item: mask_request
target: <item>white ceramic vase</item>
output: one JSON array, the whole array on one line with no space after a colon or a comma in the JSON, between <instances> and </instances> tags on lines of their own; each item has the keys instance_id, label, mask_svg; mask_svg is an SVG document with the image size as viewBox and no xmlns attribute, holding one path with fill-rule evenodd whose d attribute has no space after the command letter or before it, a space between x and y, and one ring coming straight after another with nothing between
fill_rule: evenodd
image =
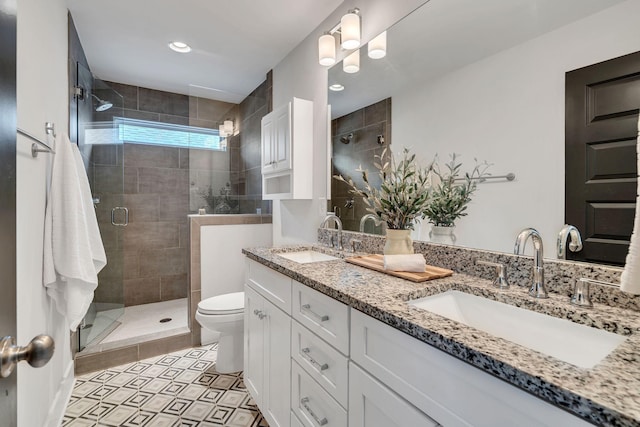
<instances>
[{"instance_id":1,"label":"white ceramic vase","mask_svg":"<svg viewBox=\"0 0 640 427\"><path fill-rule=\"evenodd\" d=\"M413 242L410 236L411 230L386 229L386 238L385 245L382 252L386 255L407 254L414 254Z\"/></svg>"},{"instance_id":2,"label":"white ceramic vase","mask_svg":"<svg viewBox=\"0 0 640 427\"><path fill-rule=\"evenodd\" d=\"M432 225L429 235L431 242L452 245L456 243L456 237L454 233L455 229L455 226L440 226Z\"/></svg>"}]
</instances>

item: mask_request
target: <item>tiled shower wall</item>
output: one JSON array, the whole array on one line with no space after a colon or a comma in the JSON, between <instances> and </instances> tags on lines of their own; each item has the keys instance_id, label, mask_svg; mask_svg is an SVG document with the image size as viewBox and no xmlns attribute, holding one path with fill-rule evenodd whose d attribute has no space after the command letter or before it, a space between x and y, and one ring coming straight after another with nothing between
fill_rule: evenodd
<instances>
[{"instance_id":1,"label":"tiled shower wall","mask_svg":"<svg viewBox=\"0 0 640 427\"><path fill-rule=\"evenodd\" d=\"M368 171L369 180L372 185L379 188L380 182L374 163L374 156L382 154L383 149L391 144L391 97L338 118L332 120L332 175L350 176L360 188L364 185L360 174L356 170L360 165ZM367 214L361 197L355 197L348 192L349 186L332 178L331 191L331 209L335 211L342 221L344 230L358 231L360 218ZM350 134L354 135L347 144L340 139ZM384 144L379 144L377 138L381 135L384 139ZM351 207L346 206L349 199L354 199ZM372 221L366 225L372 227Z\"/></svg>"},{"instance_id":2,"label":"tiled shower wall","mask_svg":"<svg viewBox=\"0 0 640 427\"><path fill-rule=\"evenodd\" d=\"M272 111L272 74L270 70L265 81L240 103L240 131L239 138L232 140L229 147L230 159L231 183L234 193L244 196L240 200L240 213L256 213L256 209L260 209L262 214L271 214L271 201L262 201L261 149L261 120L263 116Z\"/></svg>"},{"instance_id":3,"label":"tiled shower wall","mask_svg":"<svg viewBox=\"0 0 640 427\"><path fill-rule=\"evenodd\" d=\"M266 103L252 101L249 97L239 105L111 82L106 82L124 97L124 110L115 109L95 114L94 121L110 121L115 113L129 118L217 129L223 120L231 118L237 125L239 133L229 139L227 152L124 143L119 146L95 146L92 155L94 192L102 198L98 213L103 239L112 260L101 273L99 286L94 300L98 302L121 302L123 293L125 306L135 305L188 297L188 226L187 215L206 205L200 194L211 186L213 192L233 182L232 195L239 198L252 197L241 208L252 213L262 205L260 189L249 188L256 192L246 196L247 185L240 185L240 177L252 176L248 165L260 164L259 136L261 115L258 119L258 149L253 149L255 132L253 123L247 123L246 150L242 150L245 133L241 112L257 117L258 113L251 105ZM125 227L113 227L110 223L110 207L119 205L129 208L129 224ZM122 186L122 161L124 165L124 194L120 197L117 192ZM116 282L123 276L123 289ZM270 211L270 205L265 205L265 210Z\"/></svg>"}]
</instances>

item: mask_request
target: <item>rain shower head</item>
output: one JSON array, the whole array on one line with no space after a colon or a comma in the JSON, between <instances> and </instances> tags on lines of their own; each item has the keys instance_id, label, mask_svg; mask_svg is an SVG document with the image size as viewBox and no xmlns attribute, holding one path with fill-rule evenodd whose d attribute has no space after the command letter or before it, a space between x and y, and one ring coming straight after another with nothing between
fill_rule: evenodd
<instances>
[{"instance_id":1,"label":"rain shower head","mask_svg":"<svg viewBox=\"0 0 640 427\"><path fill-rule=\"evenodd\" d=\"M107 110L114 106L111 102L103 100L98 97L94 94L91 95L96 99L98 103L96 107L95 106L95 111L100 112L106 111Z\"/></svg>"}]
</instances>

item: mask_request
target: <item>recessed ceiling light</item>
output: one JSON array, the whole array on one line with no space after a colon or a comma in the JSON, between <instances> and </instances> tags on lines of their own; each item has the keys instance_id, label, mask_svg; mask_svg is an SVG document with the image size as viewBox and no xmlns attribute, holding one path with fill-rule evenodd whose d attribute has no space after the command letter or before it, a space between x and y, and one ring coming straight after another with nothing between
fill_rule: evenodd
<instances>
[{"instance_id":1,"label":"recessed ceiling light","mask_svg":"<svg viewBox=\"0 0 640 427\"><path fill-rule=\"evenodd\" d=\"M187 53L191 51L191 47L185 43L177 41L172 41L174 42L169 43L169 47L173 50L180 53Z\"/></svg>"},{"instance_id":2,"label":"recessed ceiling light","mask_svg":"<svg viewBox=\"0 0 640 427\"><path fill-rule=\"evenodd\" d=\"M345 88L343 85L339 84L333 84L329 86L329 89L332 91L341 91L345 89Z\"/></svg>"}]
</instances>

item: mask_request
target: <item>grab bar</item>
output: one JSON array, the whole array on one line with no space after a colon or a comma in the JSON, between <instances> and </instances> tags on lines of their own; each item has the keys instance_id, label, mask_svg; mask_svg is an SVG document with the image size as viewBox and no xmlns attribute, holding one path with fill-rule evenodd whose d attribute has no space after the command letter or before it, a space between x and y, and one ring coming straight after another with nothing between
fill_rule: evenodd
<instances>
[{"instance_id":1,"label":"grab bar","mask_svg":"<svg viewBox=\"0 0 640 427\"><path fill-rule=\"evenodd\" d=\"M18 127L16 132L34 141L31 148L31 152L33 157L37 157L39 152L56 154L53 148L45 142L28 132ZM55 124L51 122L45 122L45 131L47 135L51 135L55 138L56 137L55 128ZM38 145L42 146L43 149L39 148Z\"/></svg>"}]
</instances>

